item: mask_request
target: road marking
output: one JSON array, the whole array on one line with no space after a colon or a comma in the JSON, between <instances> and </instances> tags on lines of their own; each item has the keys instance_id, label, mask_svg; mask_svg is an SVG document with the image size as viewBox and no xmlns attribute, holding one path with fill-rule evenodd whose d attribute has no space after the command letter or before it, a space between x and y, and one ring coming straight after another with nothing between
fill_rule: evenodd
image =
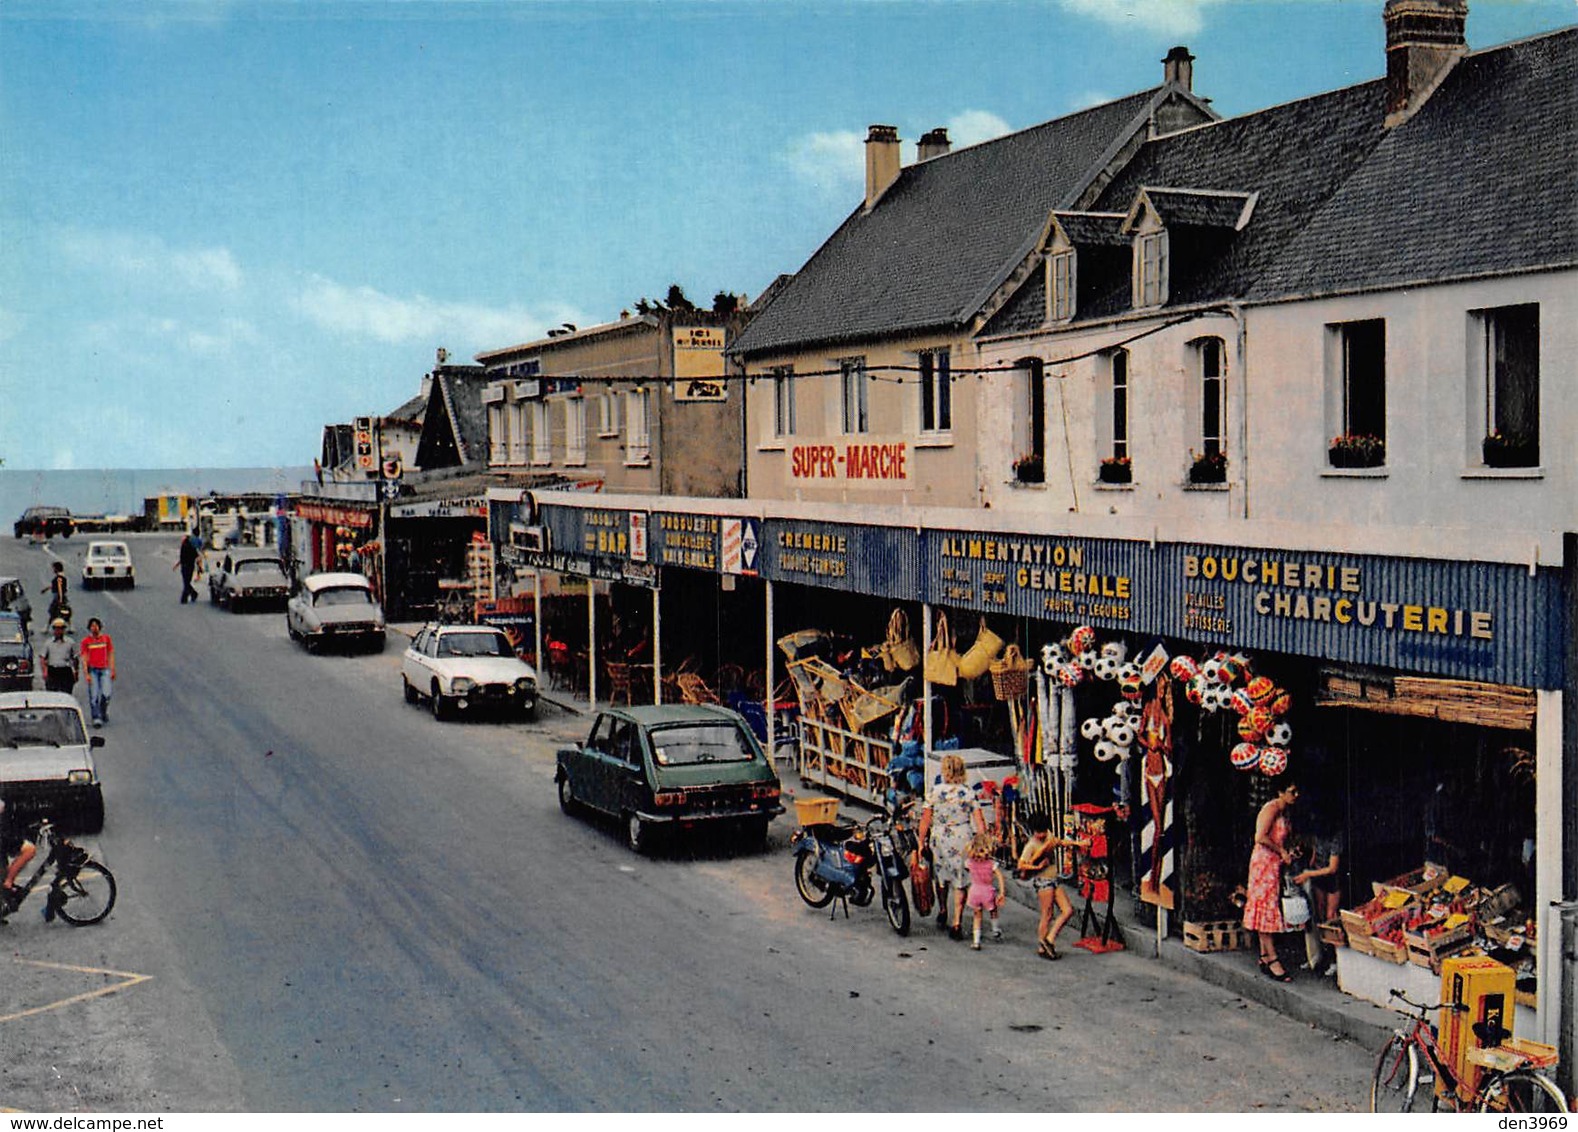
<instances>
[{"instance_id":1,"label":"road marking","mask_svg":"<svg viewBox=\"0 0 1578 1132\"><path fill-rule=\"evenodd\" d=\"M76 973L115 976L125 980L120 983L75 995L43 1005L0 1016L0 1024L48 1012L81 1002L111 994L152 979L151 975L17 958L16 963Z\"/></svg>"}]
</instances>

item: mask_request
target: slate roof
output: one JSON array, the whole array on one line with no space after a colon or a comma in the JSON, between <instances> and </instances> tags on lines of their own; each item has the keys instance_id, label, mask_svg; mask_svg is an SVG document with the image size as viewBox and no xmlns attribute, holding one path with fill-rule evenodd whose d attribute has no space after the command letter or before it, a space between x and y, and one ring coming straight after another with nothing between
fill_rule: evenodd
<instances>
[{"instance_id":1,"label":"slate roof","mask_svg":"<svg viewBox=\"0 0 1578 1132\"><path fill-rule=\"evenodd\" d=\"M1246 207L1252 199L1251 193L1210 191L1187 189L1146 187L1145 196L1165 226L1169 228L1184 226L1237 229L1246 218Z\"/></svg>"},{"instance_id":2,"label":"slate roof","mask_svg":"<svg viewBox=\"0 0 1578 1132\"><path fill-rule=\"evenodd\" d=\"M1255 300L1370 289L1578 264L1578 27L1468 54L1412 118L1391 131L1333 197L1288 241L1248 293Z\"/></svg>"},{"instance_id":3,"label":"slate roof","mask_svg":"<svg viewBox=\"0 0 1578 1132\"><path fill-rule=\"evenodd\" d=\"M1077 248L1087 246L1127 246L1132 238L1121 230L1125 216L1121 213L1092 213L1059 211L1054 214L1056 220L1072 244Z\"/></svg>"},{"instance_id":4,"label":"slate roof","mask_svg":"<svg viewBox=\"0 0 1578 1132\"><path fill-rule=\"evenodd\" d=\"M730 353L743 355L964 325L1033 245L1053 208L1069 206L1126 136L1147 127L1152 108L1179 90L1165 85L904 168L871 210L857 208L742 333Z\"/></svg>"},{"instance_id":5,"label":"slate roof","mask_svg":"<svg viewBox=\"0 0 1578 1132\"><path fill-rule=\"evenodd\" d=\"M482 366L446 366L435 370L416 455L416 465L423 471L485 464L487 455L487 419L481 396L490 379Z\"/></svg>"}]
</instances>

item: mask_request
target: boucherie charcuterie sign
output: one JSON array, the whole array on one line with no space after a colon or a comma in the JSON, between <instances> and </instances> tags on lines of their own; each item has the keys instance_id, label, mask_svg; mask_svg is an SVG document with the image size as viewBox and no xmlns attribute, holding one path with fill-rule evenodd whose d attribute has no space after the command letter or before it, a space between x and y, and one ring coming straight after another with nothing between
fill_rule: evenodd
<instances>
[{"instance_id":1,"label":"boucherie charcuterie sign","mask_svg":"<svg viewBox=\"0 0 1578 1132\"><path fill-rule=\"evenodd\" d=\"M910 478L910 454L908 442L901 440L868 439L837 444L801 444L791 446L788 452L790 481L806 483L834 481L842 485L908 483Z\"/></svg>"}]
</instances>

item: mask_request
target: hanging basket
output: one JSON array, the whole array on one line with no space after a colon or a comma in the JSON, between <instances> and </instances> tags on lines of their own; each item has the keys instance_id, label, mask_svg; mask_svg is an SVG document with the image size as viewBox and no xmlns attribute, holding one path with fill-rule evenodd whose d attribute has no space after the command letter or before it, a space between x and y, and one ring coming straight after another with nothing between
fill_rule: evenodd
<instances>
[{"instance_id":1,"label":"hanging basket","mask_svg":"<svg viewBox=\"0 0 1578 1132\"><path fill-rule=\"evenodd\" d=\"M990 669L995 696L999 701L1011 701L1023 697L1028 693L1030 664L1023 655L1017 644L1010 644L1000 658L991 662Z\"/></svg>"}]
</instances>

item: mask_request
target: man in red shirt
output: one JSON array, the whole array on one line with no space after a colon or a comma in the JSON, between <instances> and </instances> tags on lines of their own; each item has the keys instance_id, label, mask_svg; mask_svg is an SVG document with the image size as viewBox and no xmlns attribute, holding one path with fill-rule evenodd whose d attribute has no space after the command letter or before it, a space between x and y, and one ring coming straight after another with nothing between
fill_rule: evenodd
<instances>
[{"instance_id":1,"label":"man in red shirt","mask_svg":"<svg viewBox=\"0 0 1578 1132\"><path fill-rule=\"evenodd\" d=\"M102 727L107 720L107 708L112 692L112 684L116 673L113 641L103 630L101 621L97 617L89 619L87 633L79 645L84 680L87 684L91 720L94 727Z\"/></svg>"}]
</instances>

